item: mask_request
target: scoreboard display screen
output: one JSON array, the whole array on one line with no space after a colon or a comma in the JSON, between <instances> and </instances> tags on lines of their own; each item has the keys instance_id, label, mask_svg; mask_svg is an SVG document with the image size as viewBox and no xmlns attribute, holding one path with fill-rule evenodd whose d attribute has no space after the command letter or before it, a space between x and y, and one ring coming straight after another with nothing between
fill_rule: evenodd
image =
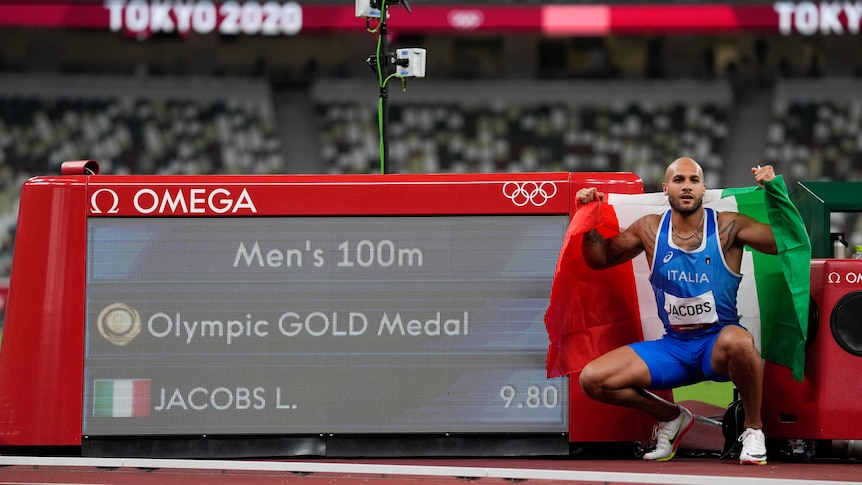
<instances>
[{"instance_id":1,"label":"scoreboard display screen","mask_svg":"<svg viewBox=\"0 0 862 485\"><path fill-rule=\"evenodd\" d=\"M566 380L546 378L544 364L548 341L543 321L558 253L568 222L567 215L462 215L456 216L202 217L93 217L88 224L84 430L85 435L174 434L521 432L566 432Z\"/></svg>"}]
</instances>

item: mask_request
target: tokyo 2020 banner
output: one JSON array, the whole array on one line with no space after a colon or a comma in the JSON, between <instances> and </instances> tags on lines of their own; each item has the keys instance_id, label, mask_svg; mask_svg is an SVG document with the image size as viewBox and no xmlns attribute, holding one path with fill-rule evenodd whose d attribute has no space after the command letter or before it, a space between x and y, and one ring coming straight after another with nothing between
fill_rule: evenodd
<instances>
[{"instance_id":1,"label":"tokyo 2020 banner","mask_svg":"<svg viewBox=\"0 0 862 485\"><path fill-rule=\"evenodd\" d=\"M476 32L506 34L528 33L555 36L582 36L656 34L707 34L753 32L789 35L858 35L862 24L862 0L843 2L776 2L668 4L565 4L518 6L485 4L469 5L417 5L409 12L403 8L390 8L391 24L400 33L461 33ZM39 0L30 3L0 4L0 27L27 27L104 29L138 36L162 33L185 35L221 34L228 35L294 36L304 33L363 32L366 27L364 20L356 18L354 4L305 4L300 1L253 0L216 2L209 0L106 0L102 2L63 2Z\"/></svg>"}]
</instances>

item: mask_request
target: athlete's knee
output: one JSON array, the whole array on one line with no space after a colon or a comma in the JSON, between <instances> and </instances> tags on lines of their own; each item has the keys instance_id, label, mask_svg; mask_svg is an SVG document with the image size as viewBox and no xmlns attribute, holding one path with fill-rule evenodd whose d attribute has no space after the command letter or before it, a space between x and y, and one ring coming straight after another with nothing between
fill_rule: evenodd
<instances>
[{"instance_id":1,"label":"athlete's knee","mask_svg":"<svg viewBox=\"0 0 862 485\"><path fill-rule=\"evenodd\" d=\"M596 366L591 363L586 365L580 374L579 379L579 384L586 395L592 398L595 398L601 395L602 390L604 386L603 381L596 369Z\"/></svg>"},{"instance_id":2,"label":"athlete's knee","mask_svg":"<svg viewBox=\"0 0 862 485\"><path fill-rule=\"evenodd\" d=\"M733 353L740 352L748 353L752 351L756 352L757 351L753 337L749 332L742 328L736 327L730 327L720 335L717 343L723 348Z\"/></svg>"},{"instance_id":3,"label":"athlete's knee","mask_svg":"<svg viewBox=\"0 0 862 485\"><path fill-rule=\"evenodd\" d=\"M749 361L753 362L761 357L751 334L744 329L740 328L733 328L733 331L723 332L717 343L719 347L719 355L724 355L728 361Z\"/></svg>"},{"instance_id":4,"label":"athlete's knee","mask_svg":"<svg viewBox=\"0 0 862 485\"><path fill-rule=\"evenodd\" d=\"M579 382L582 389L587 396L595 400L604 401L609 394L616 390L610 379L615 376L608 373L608 370L597 364L591 363L584 368L579 377Z\"/></svg>"}]
</instances>

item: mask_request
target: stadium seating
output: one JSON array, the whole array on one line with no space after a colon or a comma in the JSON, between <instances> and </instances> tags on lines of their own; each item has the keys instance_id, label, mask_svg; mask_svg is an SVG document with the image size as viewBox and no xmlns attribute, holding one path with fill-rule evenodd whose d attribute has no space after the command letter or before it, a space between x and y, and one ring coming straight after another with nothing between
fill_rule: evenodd
<instances>
[{"instance_id":1,"label":"stadium seating","mask_svg":"<svg viewBox=\"0 0 862 485\"><path fill-rule=\"evenodd\" d=\"M0 277L9 274L17 215L17 201L21 186L31 176L60 173L60 164L65 160L96 159L105 173L124 174L280 173L284 171L284 154L275 130L271 96L267 85L259 81L233 80L151 79L74 76L45 77L7 75L0 78L0 229Z\"/></svg>"},{"instance_id":2,"label":"stadium seating","mask_svg":"<svg viewBox=\"0 0 862 485\"><path fill-rule=\"evenodd\" d=\"M862 98L858 97L862 89L862 82L856 79L786 80L776 85L764 159L774 162L790 180L812 180L855 181L862 180Z\"/></svg>"},{"instance_id":3,"label":"stadium seating","mask_svg":"<svg viewBox=\"0 0 862 485\"><path fill-rule=\"evenodd\" d=\"M719 82L678 82L673 85L645 82L537 82L533 81L459 82L430 82L422 80L411 84L406 95L393 96L389 107L386 139L389 149L389 172L606 171L631 171L639 174L650 188L660 187L667 162L684 152L701 161L715 183L720 183L723 145L728 135L727 117L733 104L729 85ZM321 126L321 161L331 173L366 173L380 170L377 100L357 99L355 87L343 82L321 81L312 88Z\"/></svg>"}]
</instances>

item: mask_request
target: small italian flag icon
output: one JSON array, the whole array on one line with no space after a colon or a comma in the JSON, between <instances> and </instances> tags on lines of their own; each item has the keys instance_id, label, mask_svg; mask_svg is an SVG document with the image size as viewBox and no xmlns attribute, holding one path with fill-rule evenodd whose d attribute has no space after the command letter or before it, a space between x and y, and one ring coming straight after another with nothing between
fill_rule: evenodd
<instances>
[{"instance_id":1,"label":"small italian flag icon","mask_svg":"<svg viewBox=\"0 0 862 485\"><path fill-rule=\"evenodd\" d=\"M150 415L151 380L147 379L95 379L94 384L94 394L93 417L141 417Z\"/></svg>"}]
</instances>

